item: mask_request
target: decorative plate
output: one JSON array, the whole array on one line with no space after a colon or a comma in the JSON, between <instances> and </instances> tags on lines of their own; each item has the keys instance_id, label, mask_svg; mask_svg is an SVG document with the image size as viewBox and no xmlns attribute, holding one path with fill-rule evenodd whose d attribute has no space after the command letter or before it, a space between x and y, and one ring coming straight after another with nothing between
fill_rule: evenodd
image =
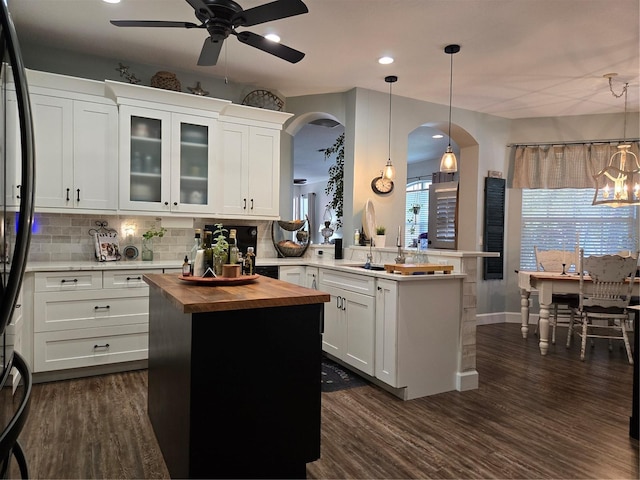
<instances>
[{"instance_id":1,"label":"decorative plate","mask_svg":"<svg viewBox=\"0 0 640 480\"><path fill-rule=\"evenodd\" d=\"M265 109L278 111L282 111L284 105L284 101L274 94L266 90L254 90L245 96L241 104Z\"/></svg>"},{"instance_id":2,"label":"decorative plate","mask_svg":"<svg viewBox=\"0 0 640 480\"><path fill-rule=\"evenodd\" d=\"M369 198L365 205L363 212L362 219L362 223L363 229L367 239L371 239L375 235L376 219L375 211L373 203Z\"/></svg>"},{"instance_id":3,"label":"decorative plate","mask_svg":"<svg viewBox=\"0 0 640 480\"><path fill-rule=\"evenodd\" d=\"M133 260L137 258L139 253L137 248L134 246L126 246L123 251L123 255L126 260Z\"/></svg>"},{"instance_id":4,"label":"decorative plate","mask_svg":"<svg viewBox=\"0 0 640 480\"><path fill-rule=\"evenodd\" d=\"M178 279L188 282L200 285L213 286L225 286L242 285L254 282L261 275L255 274L253 275L243 275L236 277L199 277L179 275Z\"/></svg>"}]
</instances>

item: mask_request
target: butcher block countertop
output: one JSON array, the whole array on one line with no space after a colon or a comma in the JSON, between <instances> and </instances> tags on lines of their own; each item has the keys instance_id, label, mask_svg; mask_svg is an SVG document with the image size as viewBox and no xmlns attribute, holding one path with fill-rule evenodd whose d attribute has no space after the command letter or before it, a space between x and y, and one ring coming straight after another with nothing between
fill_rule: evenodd
<instances>
[{"instance_id":1,"label":"butcher block countertop","mask_svg":"<svg viewBox=\"0 0 640 480\"><path fill-rule=\"evenodd\" d=\"M243 285L221 286L197 285L180 280L176 274L144 274L143 279L152 289L156 288L180 310L184 313L197 313L275 307L281 307L329 302L331 298L329 294L267 277L261 276L251 283Z\"/></svg>"}]
</instances>

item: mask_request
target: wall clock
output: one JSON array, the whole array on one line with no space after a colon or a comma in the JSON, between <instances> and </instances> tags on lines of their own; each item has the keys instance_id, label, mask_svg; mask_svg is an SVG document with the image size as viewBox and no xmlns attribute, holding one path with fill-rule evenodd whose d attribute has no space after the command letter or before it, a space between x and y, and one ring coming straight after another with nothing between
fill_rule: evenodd
<instances>
[{"instance_id":1,"label":"wall clock","mask_svg":"<svg viewBox=\"0 0 640 480\"><path fill-rule=\"evenodd\" d=\"M394 185L393 181L383 176L379 176L374 178L371 182L371 187L374 192L378 194L387 194L392 192Z\"/></svg>"}]
</instances>

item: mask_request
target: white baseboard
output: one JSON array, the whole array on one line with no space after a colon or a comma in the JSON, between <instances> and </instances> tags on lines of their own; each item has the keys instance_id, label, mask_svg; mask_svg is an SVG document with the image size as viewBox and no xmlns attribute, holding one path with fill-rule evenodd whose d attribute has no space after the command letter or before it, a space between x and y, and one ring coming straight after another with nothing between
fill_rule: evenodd
<instances>
[{"instance_id":1,"label":"white baseboard","mask_svg":"<svg viewBox=\"0 0 640 480\"><path fill-rule=\"evenodd\" d=\"M505 323L515 323L520 324L522 319L520 312L493 312L495 313L480 314L476 315L476 325L483 325ZM529 319L529 324L537 324L538 320L538 314L530 314Z\"/></svg>"},{"instance_id":2,"label":"white baseboard","mask_svg":"<svg viewBox=\"0 0 640 480\"><path fill-rule=\"evenodd\" d=\"M456 391L464 391L478 389L479 385L479 376L477 370L472 371L458 372L456 374Z\"/></svg>"}]
</instances>

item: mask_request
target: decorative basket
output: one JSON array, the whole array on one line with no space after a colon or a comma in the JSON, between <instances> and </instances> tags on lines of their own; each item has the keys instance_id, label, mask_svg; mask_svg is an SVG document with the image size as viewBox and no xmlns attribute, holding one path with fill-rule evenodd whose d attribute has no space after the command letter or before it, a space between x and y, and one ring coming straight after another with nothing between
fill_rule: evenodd
<instances>
[{"instance_id":1,"label":"decorative basket","mask_svg":"<svg viewBox=\"0 0 640 480\"><path fill-rule=\"evenodd\" d=\"M176 91L181 91L181 86L180 82L177 78L175 73L170 72L166 71L158 71L151 79L151 86L157 88Z\"/></svg>"},{"instance_id":2,"label":"decorative basket","mask_svg":"<svg viewBox=\"0 0 640 480\"><path fill-rule=\"evenodd\" d=\"M306 220L294 220L290 221L278 220L278 223L280 227L287 231L296 231L298 230L305 224Z\"/></svg>"},{"instance_id":3,"label":"decorative basket","mask_svg":"<svg viewBox=\"0 0 640 480\"><path fill-rule=\"evenodd\" d=\"M276 244L276 249L280 252L283 257L298 257L303 255L306 250L308 245L302 245L296 246L284 245L282 241Z\"/></svg>"}]
</instances>

